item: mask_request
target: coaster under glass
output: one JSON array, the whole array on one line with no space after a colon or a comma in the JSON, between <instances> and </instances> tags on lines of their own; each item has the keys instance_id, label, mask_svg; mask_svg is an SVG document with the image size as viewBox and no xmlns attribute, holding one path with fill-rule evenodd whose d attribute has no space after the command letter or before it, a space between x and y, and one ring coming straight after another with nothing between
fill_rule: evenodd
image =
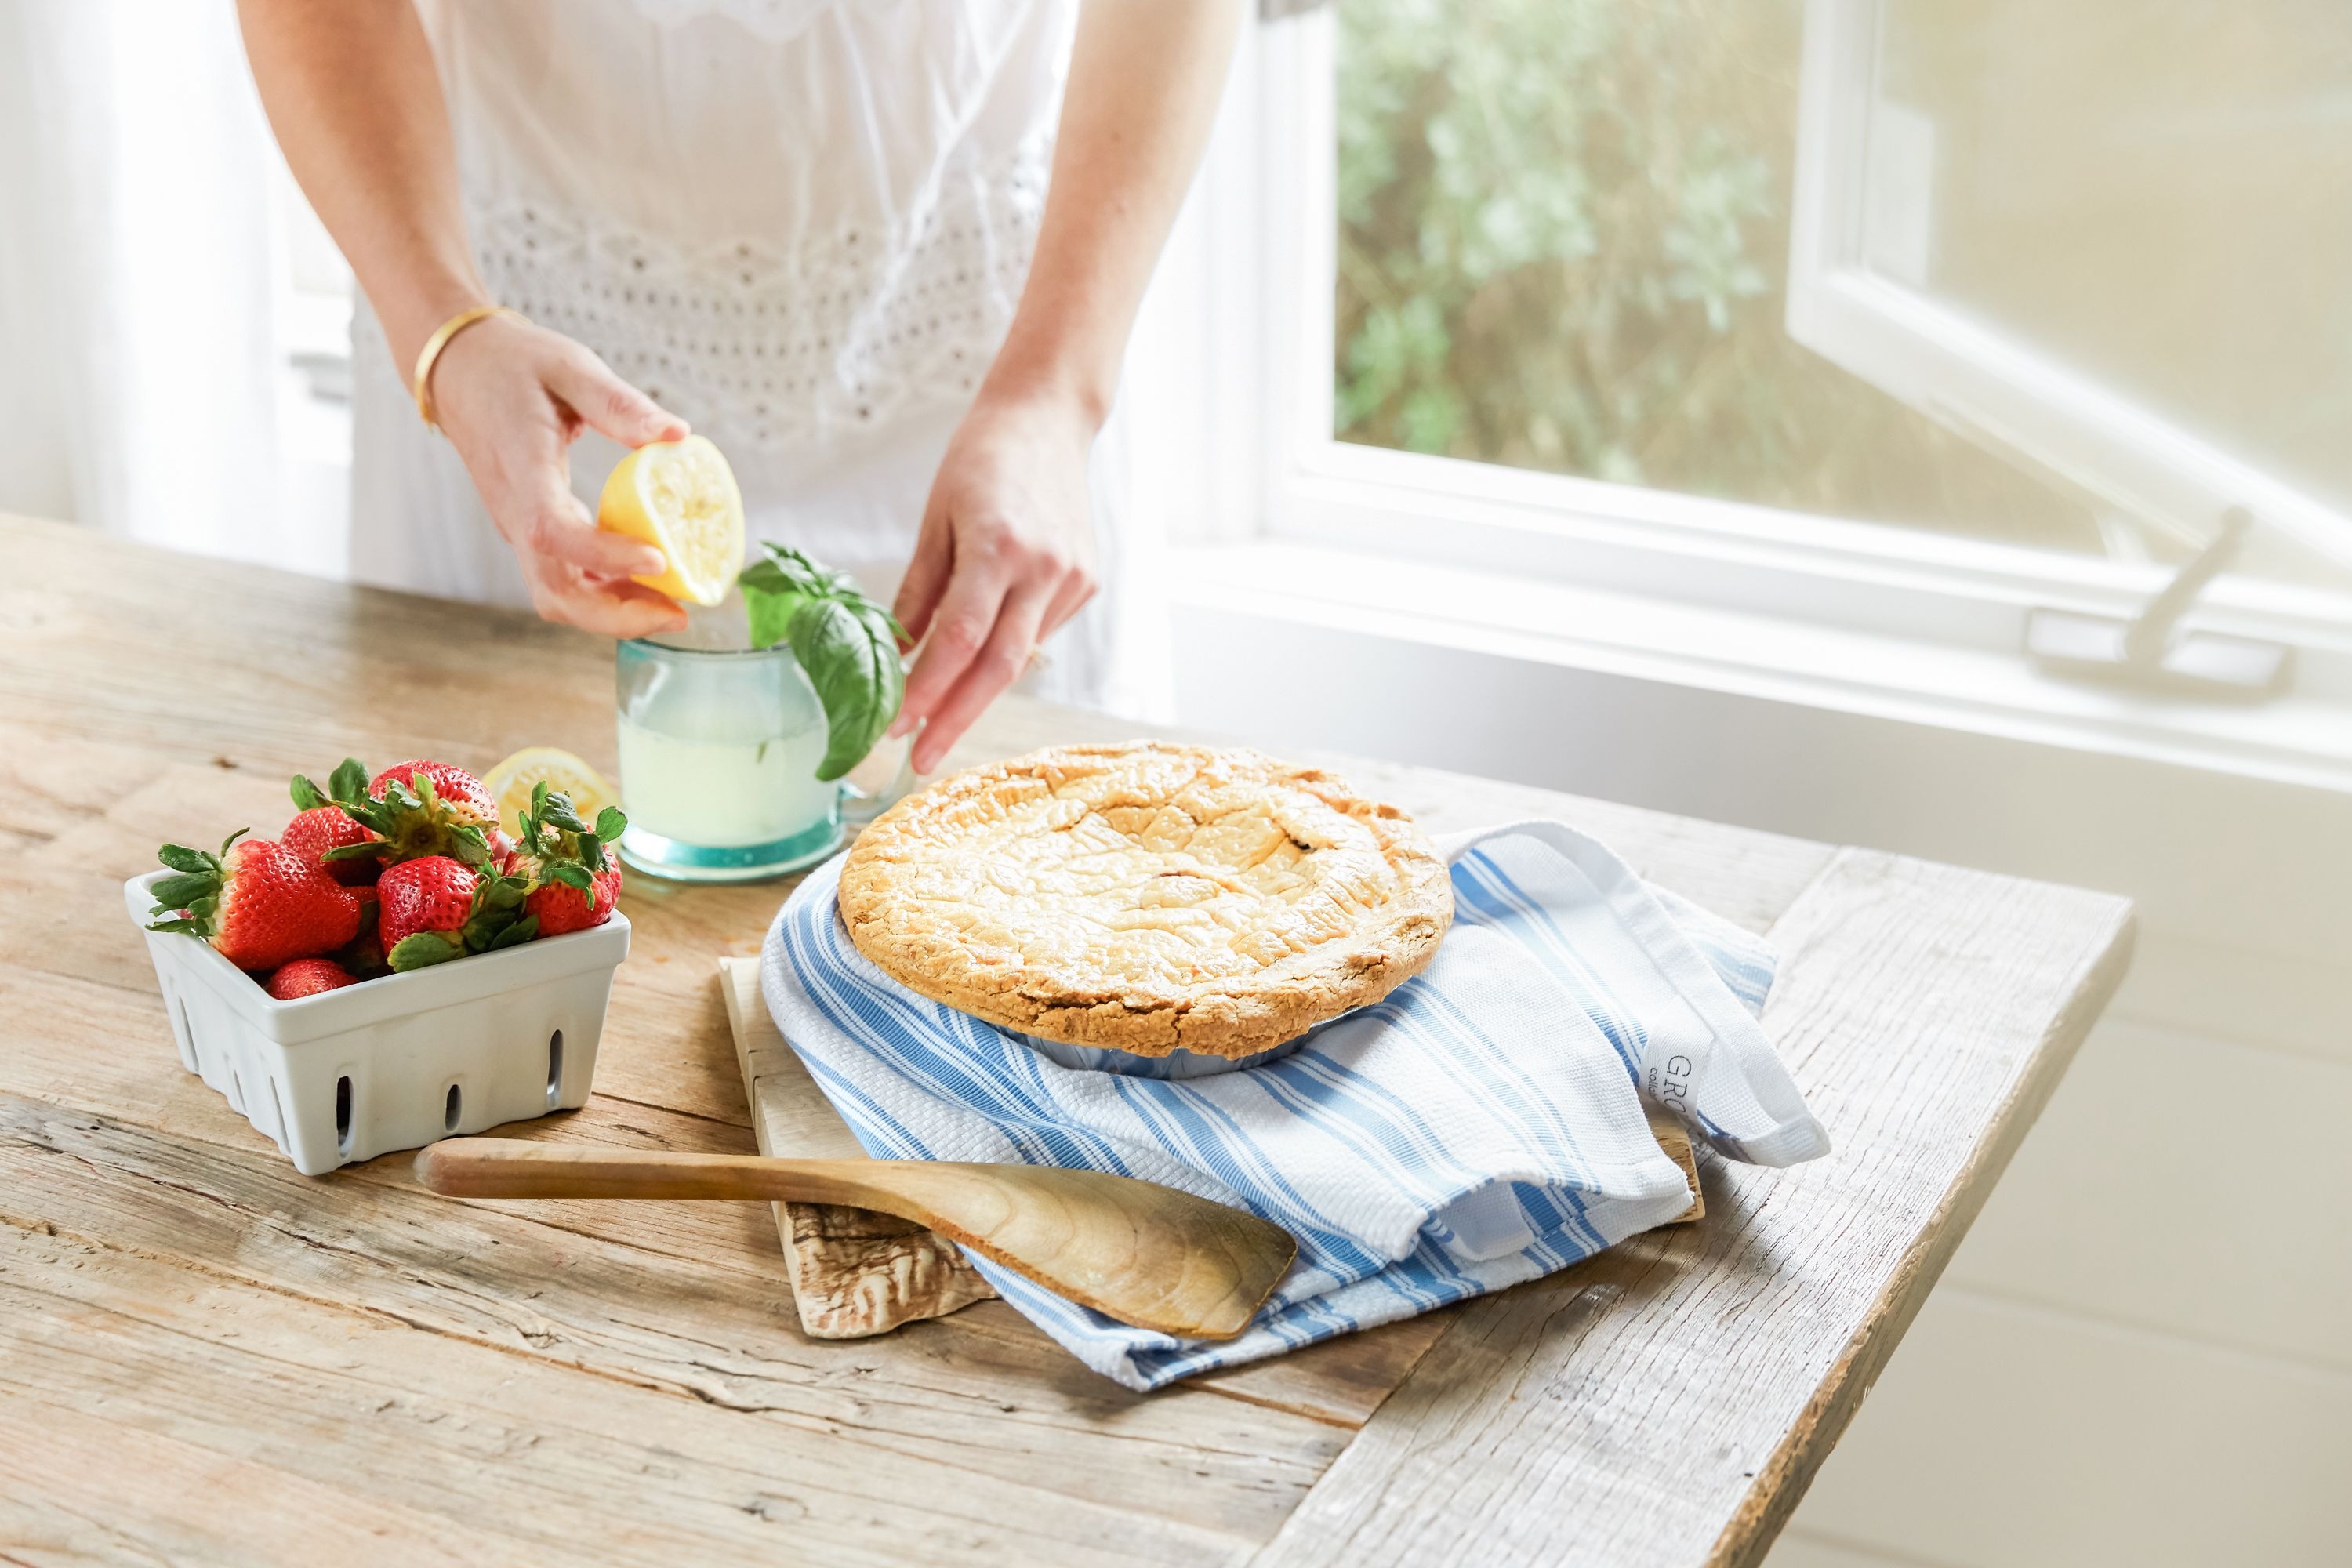
<instances>
[{"instance_id":1,"label":"coaster under glass","mask_svg":"<svg viewBox=\"0 0 2352 1568\"><path fill-rule=\"evenodd\" d=\"M846 838L845 827L837 822L821 821L800 834L760 844L736 847L707 847L682 843L631 825L617 845L622 861L633 869L671 880L697 883L753 882L783 877L811 868L836 851Z\"/></svg>"}]
</instances>

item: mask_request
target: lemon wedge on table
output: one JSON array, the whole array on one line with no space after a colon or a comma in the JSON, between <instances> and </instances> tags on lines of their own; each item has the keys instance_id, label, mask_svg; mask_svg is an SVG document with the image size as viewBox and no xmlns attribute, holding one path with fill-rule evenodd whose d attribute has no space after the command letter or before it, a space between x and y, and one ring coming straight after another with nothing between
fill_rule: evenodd
<instances>
[{"instance_id":1,"label":"lemon wedge on table","mask_svg":"<svg viewBox=\"0 0 2352 1568\"><path fill-rule=\"evenodd\" d=\"M725 598L741 564L745 529L741 495L725 458L708 437L692 435L680 441L650 443L631 452L610 474L599 499L599 529L644 541L661 550L669 563L663 574L634 579L668 597L703 606L716 605Z\"/></svg>"},{"instance_id":2,"label":"lemon wedge on table","mask_svg":"<svg viewBox=\"0 0 2352 1568\"><path fill-rule=\"evenodd\" d=\"M483 784L498 803L500 824L509 834L520 837L520 816L530 805L535 784L545 781L551 790L567 795L581 819L593 823L603 807L619 805L617 791L582 758L557 747L535 746L525 748L500 761L483 775Z\"/></svg>"}]
</instances>

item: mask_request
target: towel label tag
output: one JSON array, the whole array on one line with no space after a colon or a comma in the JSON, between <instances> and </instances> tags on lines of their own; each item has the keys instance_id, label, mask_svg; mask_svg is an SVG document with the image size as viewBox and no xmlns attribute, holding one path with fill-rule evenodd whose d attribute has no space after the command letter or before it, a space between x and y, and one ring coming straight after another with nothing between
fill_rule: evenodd
<instances>
[{"instance_id":1,"label":"towel label tag","mask_svg":"<svg viewBox=\"0 0 2352 1568\"><path fill-rule=\"evenodd\" d=\"M1697 1064L1690 1055L1680 1051L1654 1054L1644 1062L1645 1091L1654 1101L1686 1121L1691 1119L1690 1096Z\"/></svg>"}]
</instances>

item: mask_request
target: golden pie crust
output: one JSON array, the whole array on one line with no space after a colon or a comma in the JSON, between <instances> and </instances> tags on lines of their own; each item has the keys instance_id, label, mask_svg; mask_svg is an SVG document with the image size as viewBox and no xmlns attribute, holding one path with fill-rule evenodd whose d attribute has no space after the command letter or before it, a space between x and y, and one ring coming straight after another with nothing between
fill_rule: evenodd
<instances>
[{"instance_id":1,"label":"golden pie crust","mask_svg":"<svg viewBox=\"0 0 2352 1568\"><path fill-rule=\"evenodd\" d=\"M1159 1057L1179 1048L1238 1059L1278 1046L1345 1012L1380 1000L1430 963L1454 915L1449 873L1423 834L1395 807L1364 799L1327 772L1276 762L1255 752L1142 742L1061 747L952 775L898 803L861 834L839 877L839 909L856 947L893 979L921 994L1003 1026L1051 1040Z\"/></svg>"}]
</instances>

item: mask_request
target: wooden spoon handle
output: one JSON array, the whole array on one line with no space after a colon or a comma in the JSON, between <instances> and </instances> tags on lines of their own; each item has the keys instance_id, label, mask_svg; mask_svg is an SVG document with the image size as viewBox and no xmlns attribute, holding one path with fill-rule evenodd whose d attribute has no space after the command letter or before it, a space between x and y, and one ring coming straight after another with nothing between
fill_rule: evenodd
<instances>
[{"instance_id":1,"label":"wooden spoon handle","mask_svg":"<svg viewBox=\"0 0 2352 1568\"><path fill-rule=\"evenodd\" d=\"M496 1198L603 1198L847 1202L877 1208L871 1184L855 1180L869 1161L794 1161L750 1156L637 1150L491 1138L457 1138L436 1142L420 1151L414 1166L419 1180L430 1190L447 1195Z\"/></svg>"},{"instance_id":2,"label":"wooden spoon handle","mask_svg":"<svg viewBox=\"0 0 2352 1568\"><path fill-rule=\"evenodd\" d=\"M967 1246L1062 1296L1129 1323L1180 1336L1225 1339L1242 1332L1296 1258L1296 1241L1281 1228L1251 1214L1178 1190L1101 1172L1025 1165L913 1161L805 1161L468 1138L435 1142L419 1152L414 1169L426 1188L448 1195L502 1198L617 1198L776 1200L841 1204L894 1215Z\"/></svg>"}]
</instances>

